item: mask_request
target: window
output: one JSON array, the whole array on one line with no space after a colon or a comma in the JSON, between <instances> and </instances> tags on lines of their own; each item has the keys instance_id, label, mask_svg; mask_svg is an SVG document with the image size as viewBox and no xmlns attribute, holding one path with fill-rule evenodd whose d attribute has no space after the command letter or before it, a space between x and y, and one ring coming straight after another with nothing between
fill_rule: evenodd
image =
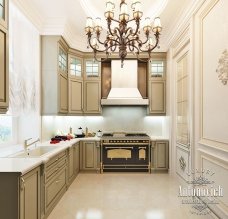
<instances>
[{"instance_id":1,"label":"window","mask_svg":"<svg viewBox=\"0 0 228 219\"><path fill-rule=\"evenodd\" d=\"M89 60L91 61L86 61L86 76L89 77L99 77L99 63L95 61Z\"/></svg>"},{"instance_id":2,"label":"window","mask_svg":"<svg viewBox=\"0 0 228 219\"><path fill-rule=\"evenodd\" d=\"M13 137L13 118L10 116L1 115L0 118L0 144L5 144L11 142L12 142L13 138L12 135Z\"/></svg>"},{"instance_id":3,"label":"window","mask_svg":"<svg viewBox=\"0 0 228 219\"><path fill-rule=\"evenodd\" d=\"M164 75L164 61L152 61L151 66L151 77L163 77Z\"/></svg>"},{"instance_id":4,"label":"window","mask_svg":"<svg viewBox=\"0 0 228 219\"><path fill-rule=\"evenodd\" d=\"M74 76L81 77L82 75L82 65L80 60L75 58L71 58L70 67L70 74Z\"/></svg>"},{"instance_id":5,"label":"window","mask_svg":"<svg viewBox=\"0 0 228 219\"><path fill-rule=\"evenodd\" d=\"M4 6L4 0L0 0L0 18L5 19Z\"/></svg>"},{"instance_id":6,"label":"window","mask_svg":"<svg viewBox=\"0 0 228 219\"><path fill-rule=\"evenodd\" d=\"M59 49L59 69L63 71L64 72L66 72L67 66L67 56L65 52L60 48Z\"/></svg>"}]
</instances>

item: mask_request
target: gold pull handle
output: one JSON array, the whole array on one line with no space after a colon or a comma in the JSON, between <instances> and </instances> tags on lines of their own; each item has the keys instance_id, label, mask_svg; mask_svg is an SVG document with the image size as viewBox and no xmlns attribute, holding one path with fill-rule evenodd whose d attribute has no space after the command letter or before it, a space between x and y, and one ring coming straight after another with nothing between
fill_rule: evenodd
<instances>
[{"instance_id":1,"label":"gold pull handle","mask_svg":"<svg viewBox=\"0 0 228 219\"><path fill-rule=\"evenodd\" d=\"M56 180L56 183L59 183L60 181L61 180Z\"/></svg>"}]
</instances>

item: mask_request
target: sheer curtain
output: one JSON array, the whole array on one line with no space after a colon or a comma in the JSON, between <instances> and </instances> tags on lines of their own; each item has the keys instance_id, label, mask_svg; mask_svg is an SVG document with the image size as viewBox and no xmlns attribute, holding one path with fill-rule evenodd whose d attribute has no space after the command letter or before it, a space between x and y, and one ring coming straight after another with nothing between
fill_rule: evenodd
<instances>
[{"instance_id":1,"label":"sheer curtain","mask_svg":"<svg viewBox=\"0 0 228 219\"><path fill-rule=\"evenodd\" d=\"M8 114L12 116L17 123L17 129L15 134L17 137L17 143L22 143L24 139L32 137L35 138L40 137L41 122L40 109L40 36L38 31L35 27L14 4L10 0L9 9L9 63L9 86L10 84L9 101L10 101Z\"/></svg>"}]
</instances>

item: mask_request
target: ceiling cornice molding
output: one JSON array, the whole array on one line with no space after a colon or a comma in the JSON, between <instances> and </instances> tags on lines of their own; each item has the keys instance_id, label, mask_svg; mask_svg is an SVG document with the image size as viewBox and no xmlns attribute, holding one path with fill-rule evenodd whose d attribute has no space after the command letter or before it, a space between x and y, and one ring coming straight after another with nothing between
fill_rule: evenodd
<instances>
[{"instance_id":1,"label":"ceiling cornice molding","mask_svg":"<svg viewBox=\"0 0 228 219\"><path fill-rule=\"evenodd\" d=\"M38 10L33 9L33 7L26 2L22 0L11 0L11 1L24 15L37 29L40 33L42 29L42 25L44 21L42 18L42 16L36 11Z\"/></svg>"},{"instance_id":2,"label":"ceiling cornice molding","mask_svg":"<svg viewBox=\"0 0 228 219\"><path fill-rule=\"evenodd\" d=\"M183 31L185 29L189 26L191 19L194 14L200 7L205 1L206 0L195 0L183 11L178 20L170 29L171 30L167 35L165 44L167 48L170 48L171 46L174 42L179 36Z\"/></svg>"}]
</instances>

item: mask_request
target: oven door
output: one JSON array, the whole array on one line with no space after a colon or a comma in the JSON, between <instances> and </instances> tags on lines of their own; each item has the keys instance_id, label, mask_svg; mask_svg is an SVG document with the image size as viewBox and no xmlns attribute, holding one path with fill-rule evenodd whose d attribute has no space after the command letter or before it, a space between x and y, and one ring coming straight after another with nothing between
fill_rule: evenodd
<instances>
[{"instance_id":1,"label":"oven door","mask_svg":"<svg viewBox=\"0 0 228 219\"><path fill-rule=\"evenodd\" d=\"M103 145L102 152L103 164L106 165L117 165L117 166L121 165L125 166L132 165L148 165L149 161L149 153L148 149L149 147L144 145L140 146L140 145L135 146L123 145Z\"/></svg>"}]
</instances>

